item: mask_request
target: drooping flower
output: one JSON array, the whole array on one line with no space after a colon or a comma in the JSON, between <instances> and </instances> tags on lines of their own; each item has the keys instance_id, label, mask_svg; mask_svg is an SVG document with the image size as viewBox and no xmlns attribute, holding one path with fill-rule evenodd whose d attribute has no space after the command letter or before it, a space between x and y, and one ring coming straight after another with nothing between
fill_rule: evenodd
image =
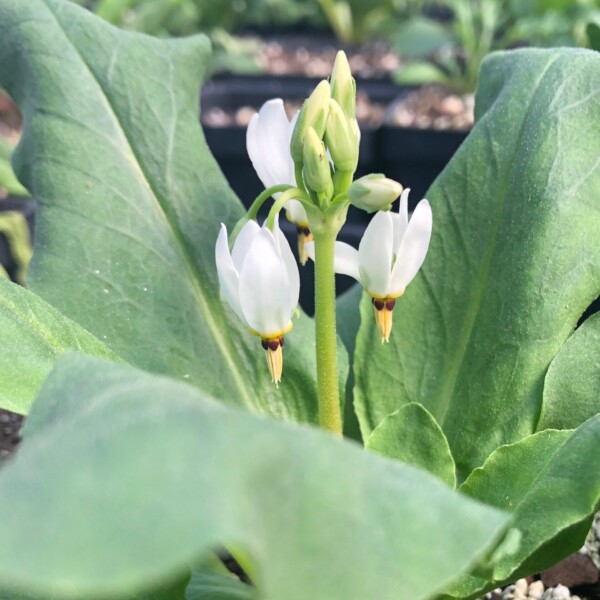
<instances>
[{"instance_id":1,"label":"drooping flower","mask_svg":"<svg viewBox=\"0 0 600 600\"><path fill-rule=\"evenodd\" d=\"M432 213L428 201L424 199L417 206L409 223L408 216L408 197L409 189L405 189L401 196L399 214L389 211L377 213L368 225L357 250L348 244L337 241L335 246L334 269L337 273L349 275L358 281L371 296L377 325L382 341L388 342L392 326L392 313L397 299L404 294L406 288L415 276L423 263L428 250L432 228ZM306 245L306 249L310 257L314 259L314 242Z\"/></svg>"},{"instance_id":2,"label":"drooping flower","mask_svg":"<svg viewBox=\"0 0 600 600\"><path fill-rule=\"evenodd\" d=\"M273 99L266 102L257 113L253 115L248 126L246 138L247 150L255 171L266 188L281 184L297 185L293 160L290 151L291 138L298 114L290 121L287 116L282 99ZM290 200L285 204L286 218L296 225L298 233L298 251L301 264L305 264L308 258L303 247L305 242L312 240L312 235L309 229L306 211L299 200ZM279 193L272 195L277 198Z\"/></svg>"},{"instance_id":3,"label":"drooping flower","mask_svg":"<svg viewBox=\"0 0 600 600\"><path fill-rule=\"evenodd\" d=\"M244 225L234 243L233 250L229 250L227 229L223 223L216 243L215 256L222 297L231 307L240 319L249 326L251 333L260 337L267 354L267 361L273 382L278 384L281 379L283 360L282 350L285 334L292 329L291 317L298 304L299 294L299 275L297 265L289 245L276 220L273 232L265 226L261 228L255 221L250 221Z\"/></svg>"}]
</instances>

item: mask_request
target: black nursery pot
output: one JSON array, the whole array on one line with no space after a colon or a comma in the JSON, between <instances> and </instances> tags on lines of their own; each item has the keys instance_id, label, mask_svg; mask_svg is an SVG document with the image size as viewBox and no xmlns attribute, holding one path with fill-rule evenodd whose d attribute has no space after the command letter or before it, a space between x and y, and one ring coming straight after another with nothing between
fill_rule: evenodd
<instances>
[{"instance_id":1,"label":"black nursery pot","mask_svg":"<svg viewBox=\"0 0 600 600\"><path fill-rule=\"evenodd\" d=\"M468 135L467 131L455 131L396 127L384 125L377 132L376 151L378 159L377 168L387 176L402 183L406 187L411 189L410 200L412 209L421 198L425 197L426 192Z\"/></svg>"}]
</instances>

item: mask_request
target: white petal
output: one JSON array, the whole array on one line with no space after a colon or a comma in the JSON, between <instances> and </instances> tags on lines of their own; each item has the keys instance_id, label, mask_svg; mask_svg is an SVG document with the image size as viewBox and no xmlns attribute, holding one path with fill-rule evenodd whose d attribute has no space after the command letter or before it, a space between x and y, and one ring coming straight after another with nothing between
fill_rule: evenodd
<instances>
[{"instance_id":1,"label":"white petal","mask_svg":"<svg viewBox=\"0 0 600 600\"><path fill-rule=\"evenodd\" d=\"M289 280L286 265L284 261L279 254L273 235L267 228L263 228L254 239L247 254L239 279L239 292L240 302L245 319L249 326L263 336L267 337L279 334L288 327L294 306L290 306Z\"/></svg>"},{"instance_id":2,"label":"white petal","mask_svg":"<svg viewBox=\"0 0 600 600\"><path fill-rule=\"evenodd\" d=\"M428 250L432 229L432 212L428 201L424 199L417 206L409 223L399 249L397 258L392 273L392 281L391 285L393 294L401 294L414 277L422 265Z\"/></svg>"},{"instance_id":3,"label":"white petal","mask_svg":"<svg viewBox=\"0 0 600 600\"><path fill-rule=\"evenodd\" d=\"M308 218L305 210L301 202L296 200L291 200L285 203L285 208L287 215L288 220L299 226L306 227L308 226Z\"/></svg>"},{"instance_id":4,"label":"white petal","mask_svg":"<svg viewBox=\"0 0 600 600\"><path fill-rule=\"evenodd\" d=\"M397 255L400 245L408 224L408 196L411 188L408 188L403 190L401 195L398 214L392 213L394 228L394 239L393 250L395 255Z\"/></svg>"},{"instance_id":5,"label":"white petal","mask_svg":"<svg viewBox=\"0 0 600 600\"><path fill-rule=\"evenodd\" d=\"M240 272L246 255L252 241L260 230L260 227L256 221L250 220L243 226L235 240L231 255L232 257L233 263L238 273Z\"/></svg>"},{"instance_id":6,"label":"white petal","mask_svg":"<svg viewBox=\"0 0 600 600\"><path fill-rule=\"evenodd\" d=\"M224 224L221 224L221 229L217 239L215 251L215 257L217 270L220 286L222 296L236 313L240 319L245 320L239 300L239 275L234 265L228 246L228 241L227 230Z\"/></svg>"},{"instance_id":7,"label":"white petal","mask_svg":"<svg viewBox=\"0 0 600 600\"><path fill-rule=\"evenodd\" d=\"M281 99L275 99L266 102L261 108L258 114L252 117L247 130L247 150L253 165L260 179L266 187L279 184L291 183L290 178L290 123L288 119Z\"/></svg>"},{"instance_id":8,"label":"white petal","mask_svg":"<svg viewBox=\"0 0 600 600\"><path fill-rule=\"evenodd\" d=\"M352 277L361 283L359 268L359 254L357 250L349 244L342 242L335 242L334 255L334 271L339 274L343 274Z\"/></svg>"},{"instance_id":9,"label":"white petal","mask_svg":"<svg viewBox=\"0 0 600 600\"><path fill-rule=\"evenodd\" d=\"M277 218L273 233L281 256L287 269L289 284L289 305L295 307L297 306L299 298L300 282L298 266L289 244L285 236L280 229Z\"/></svg>"},{"instance_id":10,"label":"white petal","mask_svg":"<svg viewBox=\"0 0 600 600\"><path fill-rule=\"evenodd\" d=\"M359 245L358 255L360 278L367 291L373 295L384 297L388 295L393 253L393 227L391 215L387 212L378 212L370 222Z\"/></svg>"},{"instance_id":11,"label":"white petal","mask_svg":"<svg viewBox=\"0 0 600 600\"><path fill-rule=\"evenodd\" d=\"M348 244L343 242L335 242L334 253L334 272L340 274L347 275L362 283L359 271L359 257L358 252L355 248ZM307 254L314 262L315 257L314 241L305 243L304 247Z\"/></svg>"}]
</instances>

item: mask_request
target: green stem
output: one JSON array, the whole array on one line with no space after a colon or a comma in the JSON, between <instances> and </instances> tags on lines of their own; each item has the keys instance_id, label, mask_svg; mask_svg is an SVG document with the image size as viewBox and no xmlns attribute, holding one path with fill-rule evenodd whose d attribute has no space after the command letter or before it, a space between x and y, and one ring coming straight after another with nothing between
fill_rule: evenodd
<instances>
[{"instance_id":1,"label":"green stem","mask_svg":"<svg viewBox=\"0 0 600 600\"><path fill-rule=\"evenodd\" d=\"M342 436L342 425L338 385L335 298L334 257L334 249L336 233L335 227L326 227L322 230L314 232L315 254L315 311L318 397L319 407L319 420L321 427L338 435Z\"/></svg>"},{"instance_id":2,"label":"green stem","mask_svg":"<svg viewBox=\"0 0 600 600\"><path fill-rule=\"evenodd\" d=\"M336 170L334 174L334 183L335 195L337 196L342 193L347 193L349 188L352 183L354 173L352 171L348 171Z\"/></svg>"},{"instance_id":3,"label":"green stem","mask_svg":"<svg viewBox=\"0 0 600 600\"><path fill-rule=\"evenodd\" d=\"M248 219L255 219L261 207L264 203L267 200L274 194L280 192L284 192L290 189L293 189L293 186L286 184L277 184L279 185L272 186L264 190L255 200L247 211L247 215Z\"/></svg>"},{"instance_id":4,"label":"green stem","mask_svg":"<svg viewBox=\"0 0 600 600\"><path fill-rule=\"evenodd\" d=\"M275 218L284 206L286 202L293 199L300 200L308 200L305 194L297 188L290 188L279 196L272 206L267 217L266 225L269 229L273 230L275 222Z\"/></svg>"},{"instance_id":5,"label":"green stem","mask_svg":"<svg viewBox=\"0 0 600 600\"><path fill-rule=\"evenodd\" d=\"M288 184L277 184L279 185L272 186L264 190L254 201L246 213L236 224L230 236L230 242L232 245L244 225L249 221L256 218L259 211L262 206L274 193L285 192L291 189L296 189Z\"/></svg>"}]
</instances>

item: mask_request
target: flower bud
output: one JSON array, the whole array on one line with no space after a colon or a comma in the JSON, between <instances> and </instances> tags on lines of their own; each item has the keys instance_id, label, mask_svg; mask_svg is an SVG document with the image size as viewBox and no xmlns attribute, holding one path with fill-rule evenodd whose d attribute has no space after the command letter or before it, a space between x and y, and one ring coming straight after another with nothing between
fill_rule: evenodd
<instances>
[{"instance_id":1,"label":"flower bud","mask_svg":"<svg viewBox=\"0 0 600 600\"><path fill-rule=\"evenodd\" d=\"M333 191L333 184L328 156L323 142L313 128L309 127L306 133L303 149L303 174L304 180L309 190L314 191L319 196L324 196L331 198Z\"/></svg>"},{"instance_id":2,"label":"flower bud","mask_svg":"<svg viewBox=\"0 0 600 600\"><path fill-rule=\"evenodd\" d=\"M347 192L351 203L357 207L370 213L382 210L388 210L396 198L401 194L403 189L402 185L397 182L387 178L381 174L371 174L354 181Z\"/></svg>"},{"instance_id":3,"label":"flower bud","mask_svg":"<svg viewBox=\"0 0 600 600\"><path fill-rule=\"evenodd\" d=\"M292 134L290 148L291 154L295 163L301 163L303 156L303 146L307 130L312 127L320 139L324 135L329 109L329 102L331 95L330 85L325 79L317 85L315 89L309 97L304 103L302 107Z\"/></svg>"},{"instance_id":4,"label":"flower bud","mask_svg":"<svg viewBox=\"0 0 600 600\"><path fill-rule=\"evenodd\" d=\"M331 97L337 101L348 118L355 119L356 103L356 84L351 72L347 57L343 51L339 51L336 56L331 75Z\"/></svg>"},{"instance_id":5,"label":"flower bud","mask_svg":"<svg viewBox=\"0 0 600 600\"><path fill-rule=\"evenodd\" d=\"M330 102L330 106L325 135L326 142L334 164L337 169L354 173L357 167L359 152L359 144L360 138L358 126L356 119L351 119L346 116L338 103L333 98Z\"/></svg>"}]
</instances>

